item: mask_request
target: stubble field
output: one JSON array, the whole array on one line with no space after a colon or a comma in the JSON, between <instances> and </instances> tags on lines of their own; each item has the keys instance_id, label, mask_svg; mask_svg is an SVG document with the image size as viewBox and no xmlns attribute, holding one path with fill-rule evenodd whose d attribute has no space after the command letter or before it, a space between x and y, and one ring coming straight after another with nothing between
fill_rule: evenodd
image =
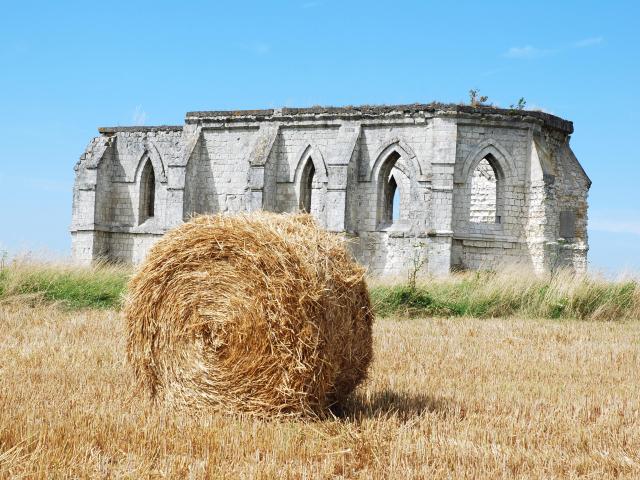
<instances>
[{"instance_id":1,"label":"stubble field","mask_svg":"<svg viewBox=\"0 0 640 480\"><path fill-rule=\"evenodd\" d=\"M69 311L52 305L5 302L0 308L0 476L7 478L540 478L640 478L640 321L607 322L563 320L451 318L378 319L375 326L375 359L368 382L358 390L339 418L320 421L284 420L265 421L246 417L200 416L195 418L154 406L135 394L125 358L123 322L116 310Z\"/></svg>"}]
</instances>

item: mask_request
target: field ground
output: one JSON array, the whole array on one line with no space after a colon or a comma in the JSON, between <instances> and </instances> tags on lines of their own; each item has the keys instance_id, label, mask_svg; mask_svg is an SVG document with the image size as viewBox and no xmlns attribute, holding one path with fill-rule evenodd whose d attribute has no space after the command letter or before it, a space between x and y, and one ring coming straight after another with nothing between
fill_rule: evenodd
<instances>
[{"instance_id":1,"label":"field ground","mask_svg":"<svg viewBox=\"0 0 640 480\"><path fill-rule=\"evenodd\" d=\"M0 477L17 478L417 478L640 478L640 322L636 320L613 322L517 319L378 319L375 328L375 360L368 382L356 393L341 418L322 421L265 421L244 417L203 416L196 418L154 407L132 393L132 381L124 357L123 323L115 310L69 310L54 306L5 301L0 307Z\"/></svg>"}]
</instances>

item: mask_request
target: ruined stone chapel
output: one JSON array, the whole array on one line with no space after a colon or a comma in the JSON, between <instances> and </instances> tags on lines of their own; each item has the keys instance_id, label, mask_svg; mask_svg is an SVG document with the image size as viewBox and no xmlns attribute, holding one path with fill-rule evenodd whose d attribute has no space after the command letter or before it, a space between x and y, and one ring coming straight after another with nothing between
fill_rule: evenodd
<instances>
[{"instance_id":1,"label":"ruined stone chapel","mask_svg":"<svg viewBox=\"0 0 640 480\"><path fill-rule=\"evenodd\" d=\"M419 261L427 273L444 274L453 269L493 269L508 263L519 263L540 272L565 267L584 272L587 255L587 195L591 183L569 146L573 123L543 112L433 103L387 106L287 108L263 110L188 112L183 126L101 127L76 165L71 232L73 258L83 263L101 259L138 264L155 241L171 228L199 213L235 213L260 209L278 212L308 211L326 229L345 234L356 259L374 275L403 275Z\"/></svg>"}]
</instances>

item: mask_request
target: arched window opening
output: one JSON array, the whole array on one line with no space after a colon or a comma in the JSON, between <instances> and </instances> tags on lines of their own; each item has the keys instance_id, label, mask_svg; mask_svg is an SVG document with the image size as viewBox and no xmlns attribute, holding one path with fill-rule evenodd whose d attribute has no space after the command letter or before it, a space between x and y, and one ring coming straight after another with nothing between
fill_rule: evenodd
<instances>
[{"instance_id":1,"label":"arched window opening","mask_svg":"<svg viewBox=\"0 0 640 480\"><path fill-rule=\"evenodd\" d=\"M398 186L395 178L392 173L388 180L387 185L385 191L385 206L384 215L385 213L384 222L387 224L392 224L398 217L399 209L399 205L400 204L396 205L399 196L398 193Z\"/></svg>"},{"instance_id":2,"label":"arched window opening","mask_svg":"<svg viewBox=\"0 0 640 480\"><path fill-rule=\"evenodd\" d=\"M139 222L140 224L150 218L154 217L155 211L155 176L151 162L148 159L141 173L140 185L139 208Z\"/></svg>"},{"instance_id":3,"label":"arched window opening","mask_svg":"<svg viewBox=\"0 0 640 480\"><path fill-rule=\"evenodd\" d=\"M302 175L300 198L300 202L299 209L306 213L311 213L312 201L312 195L314 184L313 184L315 176L315 167L311 158L309 158L303 170Z\"/></svg>"},{"instance_id":4,"label":"arched window opening","mask_svg":"<svg viewBox=\"0 0 640 480\"><path fill-rule=\"evenodd\" d=\"M489 155L480 161L473 172L471 180L470 217L470 221L476 223L501 223L501 218L498 212L498 200L500 176L495 166L495 160Z\"/></svg>"},{"instance_id":5,"label":"arched window opening","mask_svg":"<svg viewBox=\"0 0 640 480\"><path fill-rule=\"evenodd\" d=\"M402 175L396 164L401 155L394 151L389 156L380 172L380 194L381 202L379 205L379 211L380 227L386 227L391 226L401 218L401 182L399 181Z\"/></svg>"},{"instance_id":6,"label":"arched window opening","mask_svg":"<svg viewBox=\"0 0 640 480\"><path fill-rule=\"evenodd\" d=\"M400 209L400 190L401 189L397 188L397 183L393 194L392 203L392 216L391 221L394 223L399 220L400 216L399 217ZM395 178L392 177L392 179L395 183Z\"/></svg>"}]
</instances>

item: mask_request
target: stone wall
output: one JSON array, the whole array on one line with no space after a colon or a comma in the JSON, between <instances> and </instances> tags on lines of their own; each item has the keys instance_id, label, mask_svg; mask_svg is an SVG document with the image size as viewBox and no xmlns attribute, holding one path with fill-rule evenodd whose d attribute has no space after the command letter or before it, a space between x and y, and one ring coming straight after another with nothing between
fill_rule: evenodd
<instances>
[{"instance_id":1,"label":"stone wall","mask_svg":"<svg viewBox=\"0 0 640 480\"><path fill-rule=\"evenodd\" d=\"M184 127L117 127L100 129L100 135L91 141L76 167L72 230L74 259L86 262L99 258L138 264L153 243L167 230L198 213L235 213L260 209L282 212L309 211L324 228L345 234L355 257L375 275L405 276L415 263L424 263L423 273L445 274L452 268L495 268L502 263L522 263L541 271L566 266L582 271L586 268L586 199L590 182L568 146L572 123L543 113L433 104L400 106L292 109L227 112L188 112ZM395 191L399 197L399 211L390 212ZM153 184L153 196L145 194Z\"/></svg>"}]
</instances>

